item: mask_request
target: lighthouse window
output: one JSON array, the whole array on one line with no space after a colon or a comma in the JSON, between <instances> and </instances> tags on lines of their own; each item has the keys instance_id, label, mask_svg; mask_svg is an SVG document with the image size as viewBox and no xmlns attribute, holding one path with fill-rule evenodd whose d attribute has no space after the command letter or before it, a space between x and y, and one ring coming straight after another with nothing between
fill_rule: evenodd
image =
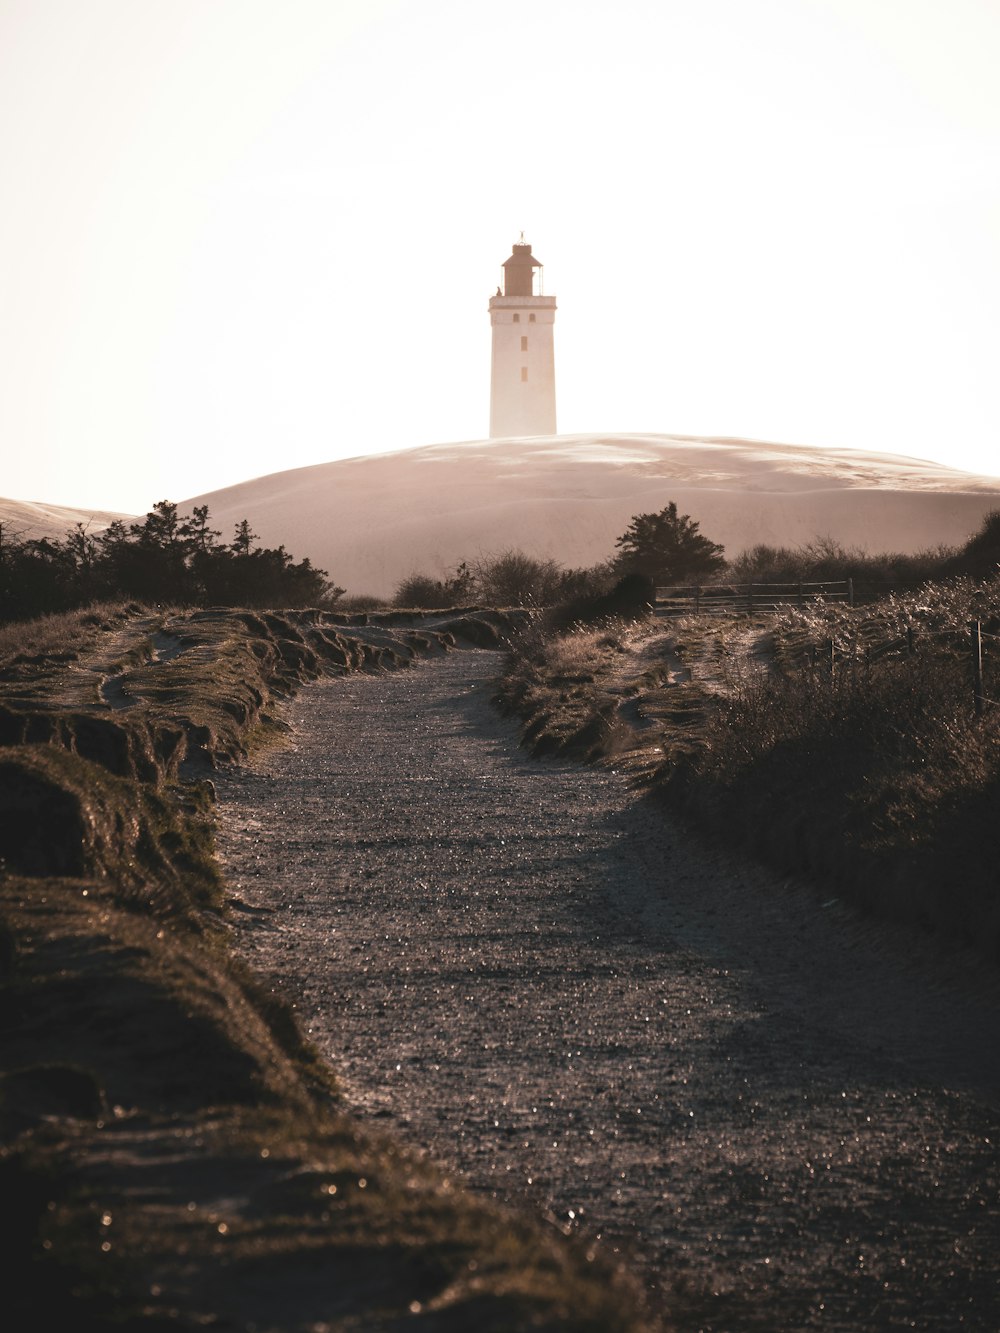
<instances>
[{"instance_id":1,"label":"lighthouse window","mask_svg":"<svg viewBox=\"0 0 1000 1333\"><path fill-rule=\"evenodd\" d=\"M529 316L529 322L536 322L536 317L534 313L530 313Z\"/></svg>"},{"instance_id":2,"label":"lighthouse window","mask_svg":"<svg viewBox=\"0 0 1000 1333\"><path fill-rule=\"evenodd\" d=\"M528 367L521 367L521 381L525 383L528 379Z\"/></svg>"},{"instance_id":3,"label":"lighthouse window","mask_svg":"<svg viewBox=\"0 0 1000 1333\"><path fill-rule=\"evenodd\" d=\"M520 314L516 311L513 315L513 322L517 323L520 322Z\"/></svg>"},{"instance_id":4,"label":"lighthouse window","mask_svg":"<svg viewBox=\"0 0 1000 1333\"><path fill-rule=\"evenodd\" d=\"M528 340L527 336L521 335L521 350L525 352L528 348Z\"/></svg>"}]
</instances>

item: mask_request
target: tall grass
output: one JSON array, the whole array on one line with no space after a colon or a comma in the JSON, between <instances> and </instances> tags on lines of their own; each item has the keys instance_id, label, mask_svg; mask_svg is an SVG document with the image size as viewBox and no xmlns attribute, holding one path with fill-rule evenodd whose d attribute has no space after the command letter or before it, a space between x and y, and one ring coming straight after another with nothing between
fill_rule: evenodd
<instances>
[{"instance_id":1,"label":"tall grass","mask_svg":"<svg viewBox=\"0 0 1000 1333\"><path fill-rule=\"evenodd\" d=\"M579 628L567 633L551 633L544 620L534 621L516 639L504 674L499 682L498 699L504 709L524 719L523 741L538 754L562 753L590 761L605 757L616 750L620 733L615 721L618 698L616 684L627 654L630 628L623 623L593 628Z\"/></svg>"},{"instance_id":2,"label":"tall grass","mask_svg":"<svg viewBox=\"0 0 1000 1333\"><path fill-rule=\"evenodd\" d=\"M663 775L683 788L686 805L697 815L788 868L803 869L836 882L847 895L890 914L916 920L977 945L1000 959L1000 835L995 812L1000 806L1000 705L979 718L974 713L968 622L976 618L1000 635L1000 579L985 585L959 580L887 599L865 615L837 605L789 612L776 619L773 633L774 669L739 672L730 682L730 693L707 722L703 747L687 773ZM986 692L1000 698L1000 638L986 658ZM900 646L889 655L878 655L880 646L895 640ZM823 646L815 660L809 648Z\"/></svg>"},{"instance_id":3,"label":"tall grass","mask_svg":"<svg viewBox=\"0 0 1000 1333\"><path fill-rule=\"evenodd\" d=\"M92 605L78 610L44 615L32 620L7 624L0 627L0 663L11 661L20 656L70 655L89 643L103 630L120 625L143 610L137 603L126 601L115 601Z\"/></svg>"}]
</instances>

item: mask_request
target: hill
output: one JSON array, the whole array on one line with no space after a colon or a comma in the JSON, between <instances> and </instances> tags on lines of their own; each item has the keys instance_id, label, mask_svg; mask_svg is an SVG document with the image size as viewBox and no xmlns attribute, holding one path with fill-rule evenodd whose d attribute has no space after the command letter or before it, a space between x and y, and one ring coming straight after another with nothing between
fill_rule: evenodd
<instances>
[{"instance_id":1,"label":"hill","mask_svg":"<svg viewBox=\"0 0 1000 1333\"><path fill-rule=\"evenodd\" d=\"M607 558L634 513L658 510L672 499L732 556L759 542L794 546L820 535L875 552L917 550L965 541L990 509L1000 508L1000 481L901 456L741 440L654 435L589 434L443 444L343 460L271 474L183 501L182 510L208 503L214 524L228 539L234 524L246 517L265 545L285 545L298 559L307 556L352 593L390 594L400 579L417 570L437 576L452 571L459 561L515 547L575 568Z\"/></svg>"},{"instance_id":2,"label":"hill","mask_svg":"<svg viewBox=\"0 0 1000 1333\"><path fill-rule=\"evenodd\" d=\"M102 532L116 519L132 522L135 516L111 511L99 511L33 502L0 498L0 522L3 532L18 535L27 540L38 540L44 538L60 540L79 522L84 524L93 535Z\"/></svg>"}]
</instances>

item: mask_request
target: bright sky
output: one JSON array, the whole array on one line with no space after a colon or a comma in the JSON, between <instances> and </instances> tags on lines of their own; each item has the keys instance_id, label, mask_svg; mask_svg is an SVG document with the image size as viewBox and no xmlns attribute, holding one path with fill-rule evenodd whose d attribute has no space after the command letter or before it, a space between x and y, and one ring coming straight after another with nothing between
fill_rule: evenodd
<instances>
[{"instance_id":1,"label":"bright sky","mask_svg":"<svg viewBox=\"0 0 1000 1333\"><path fill-rule=\"evenodd\" d=\"M709 434L906 453L1000 475L1000 4L993 0L447 0L0 0L0 496L141 512L162 497L178 499L276 470L370 452L488 434L490 336L487 301L521 229L545 266L545 292L557 295L556 356L559 430Z\"/></svg>"}]
</instances>

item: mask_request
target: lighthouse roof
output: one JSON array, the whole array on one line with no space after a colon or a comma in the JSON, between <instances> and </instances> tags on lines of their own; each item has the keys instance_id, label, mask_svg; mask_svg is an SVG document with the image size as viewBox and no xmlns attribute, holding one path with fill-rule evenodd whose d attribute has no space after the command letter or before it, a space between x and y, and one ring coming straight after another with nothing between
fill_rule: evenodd
<instances>
[{"instance_id":1,"label":"lighthouse roof","mask_svg":"<svg viewBox=\"0 0 1000 1333\"><path fill-rule=\"evenodd\" d=\"M516 243L513 247L513 254L502 264L505 269L509 266L523 266L542 267L541 262L533 256L530 244L522 244Z\"/></svg>"}]
</instances>

